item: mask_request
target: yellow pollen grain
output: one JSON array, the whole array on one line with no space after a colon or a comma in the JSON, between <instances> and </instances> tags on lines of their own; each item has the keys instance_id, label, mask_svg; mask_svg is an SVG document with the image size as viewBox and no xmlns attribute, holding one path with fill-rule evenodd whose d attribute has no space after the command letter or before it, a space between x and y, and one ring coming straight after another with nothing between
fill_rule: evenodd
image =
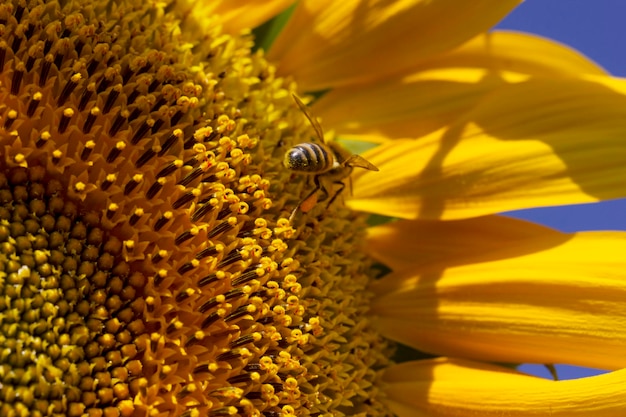
<instances>
[{"instance_id":1,"label":"yellow pollen grain","mask_svg":"<svg viewBox=\"0 0 626 417\"><path fill-rule=\"evenodd\" d=\"M19 153L14 156L14 162L18 165L23 167L27 167L28 166L25 155Z\"/></svg>"}]
</instances>

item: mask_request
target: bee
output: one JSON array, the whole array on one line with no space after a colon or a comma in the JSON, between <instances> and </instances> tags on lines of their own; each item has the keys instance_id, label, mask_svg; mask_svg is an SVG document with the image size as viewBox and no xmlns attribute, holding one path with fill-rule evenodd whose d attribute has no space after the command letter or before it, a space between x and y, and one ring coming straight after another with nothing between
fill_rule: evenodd
<instances>
[{"instance_id":1,"label":"bee","mask_svg":"<svg viewBox=\"0 0 626 417\"><path fill-rule=\"evenodd\" d=\"M283 162L285 167L297 173L313 175L314 187L298 204L291 214L290 221L299 208L304 212L311 210L317 201L323 201L330 196L326 184L330 183L337 186L337 190L327 203L327 208L332 204L345 188L344 180L349 177L355 167L366 169L372 171L380 171L377 167L359 155L352 154L334 142L325 142L323 131L317 120L310 115L305 105L296 95L292 94L293 99L304 114L313 128L318 142L306 142L298 144L286 151ZM319 190L323 193L324 197L320 199L315 199Z\"/></svg>"}]
</instances>

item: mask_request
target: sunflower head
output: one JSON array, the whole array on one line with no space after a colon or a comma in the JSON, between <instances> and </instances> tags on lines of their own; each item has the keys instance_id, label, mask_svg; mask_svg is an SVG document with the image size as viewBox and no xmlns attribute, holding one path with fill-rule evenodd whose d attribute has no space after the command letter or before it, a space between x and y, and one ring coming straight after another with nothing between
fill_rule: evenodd
<instances>
[{"instance_id":1,"label":"sunflower head","mask_svg":"<svg viewBox=\"0 0 626 417\"><path fill-rule=\"evenodd\" d=\"M274 76L274 68L258 53L251 53L251 36L229 36L199 27L188 15L169 12L163 4L140 2L17 2L0 5L1 36L0 41L0 298L0 414L9 416L228 415L254 416L383 414L376 387L379 371L387 362L388 345L362 320L370 295L366 292L368 259L353 245L363 235L364 218L336 205L286 219L312 185L282 165L283 154L294 144L308 140L310 128L291 99L294 84Z\"/></svg>"}]
</instances>

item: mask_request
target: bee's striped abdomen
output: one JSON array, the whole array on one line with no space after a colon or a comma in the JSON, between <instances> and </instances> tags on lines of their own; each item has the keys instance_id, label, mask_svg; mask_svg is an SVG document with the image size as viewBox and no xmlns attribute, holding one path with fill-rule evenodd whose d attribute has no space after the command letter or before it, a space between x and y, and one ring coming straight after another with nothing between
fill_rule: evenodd
<instances>
[{"instance_id":1,"label":"bee's striped abdomen","mask_svg":"<svg viewBox=\"0 0 626 417\"><path fill-rule=\"evenodd\" d=\"M294 171L308 173L316 173L318 174L326 172L333 168L334 158L332 151L324 146L316 143L301 143L296 145L286 152L284 159L284 166Z\"/></svg>"}]
</instances>

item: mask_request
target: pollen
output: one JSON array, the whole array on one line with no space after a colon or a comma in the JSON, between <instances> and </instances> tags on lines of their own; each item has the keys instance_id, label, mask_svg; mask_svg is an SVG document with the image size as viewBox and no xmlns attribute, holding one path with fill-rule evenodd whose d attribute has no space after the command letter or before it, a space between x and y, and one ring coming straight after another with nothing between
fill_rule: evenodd
<instances>
[{"instance_id":1,"label":"pollen","mask_svg":"<svg viewBox=\"0 0 626 417\"><path fill-rule=\"evenodd\" d=\"M299 112L290 99L291 81L274 78L274 68L258 53L250 52L251 38L220 35L217 17L204 25L170 13L182 4L150 2L62 2L52 1L16 2L0 6L0 143L0 394L0 416L179 416L384 415L376 385L379 372L388 362L388 346L364 320L370 295L365 291L367 259L355 248L365 224L363 218L339 206L328 210L317 203L289 221L288 217L311 185L282 167L283 152L309 134L306 124L293 124Z\"/></svg>"}]
</instances>

